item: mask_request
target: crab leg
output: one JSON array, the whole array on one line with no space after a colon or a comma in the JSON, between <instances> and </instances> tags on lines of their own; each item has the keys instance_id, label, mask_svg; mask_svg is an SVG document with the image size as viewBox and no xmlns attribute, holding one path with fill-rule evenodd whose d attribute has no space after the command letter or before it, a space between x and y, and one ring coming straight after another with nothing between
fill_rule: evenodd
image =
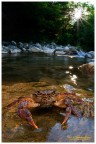
<instances>
[{"instance_id":1,"label":"crab leg","mask_svg":"<svg viewBox=\"0 0 96 144\"><path fill-rule=\"evenodd\" d=\"M65 99L65 102L66 106L70 107L73 114L74 114L78 117L80 117L79 113L78 113L71 103L69 99Z\"/></svg>"},{"instance_id":2,"label":"crab leg","mask_svg":"<svg viewBox=\"0 0 96 144\"><path fill-rule=\"evenodd\" d=\"M71 106L71 110L73 114L74 114L78 117L80 117L80 115L75 109L73 106Z\"/></svg>"},{"instance_id":3,"label":"crab leg","mask_svg":"<svg viewBox=\"0 0 96 144\"><path fill-rule=\"evenodd\" d=\"M19 116L20 117L26 120L27 120L30 125L34 126L34 128L38 129L38 127L35 123L32 117L32 115L30 111L26 108L21 108L19 109L18 109L17 113Z\"/></svg>"},{"instance_id":4,"label":"crab leg","mask_svg":"<svg viewBox=\"0 0 96 144\"><path fill-rule=\"evenodd\" d=\"M70 116L71 112L71 107L67 107L66 110L66 116L63 121L62 124L62 125L65 124Z\"/></svg>"}]
</instances>

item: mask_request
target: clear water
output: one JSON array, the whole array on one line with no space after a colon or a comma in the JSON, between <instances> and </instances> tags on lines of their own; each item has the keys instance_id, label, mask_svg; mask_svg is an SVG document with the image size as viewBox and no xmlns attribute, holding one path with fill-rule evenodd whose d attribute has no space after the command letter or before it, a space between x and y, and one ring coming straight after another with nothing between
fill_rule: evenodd
<instances>
[{"instance_id":1,"label":"clear water","mask_svg":"<svg viewBox=\"0 0 96 144\"><path fill-rule=\"evenodd\" d=\"M21 55L17 56L11 56L3 57L2 64L2 77L3 83L7 83L28 82L35 82L44 81L45 78L48 82L49 80L51 84L63 84L65 83L70 84L79 88L89 89L87 88L89 88L93 90L94 86L93 79L84 75L78 70L78 66L82 65L82 64L86 63L86 59L80 58L73 58L61 56L51 56L33 55ZM72 78L75 74L76 79L74 81Z\"/></svg>"},{"instance_id":2,"label":"clear water","mask_svg":"<svg viewBox=\"0 0 96 144\"><path fill-rule=\"evenodd\" d=\"M65 110L56 108L42 109L36 110L32 110L32 114L36 123L39 127L39 130L34 130L34 128L29 126L25 121L20 119L17 115L16 112L17 108L17 104L9 110L8 111L4 109L4 107L16 99L20 96L30 96L32 92L33 92L40 89L51 89L56 88L54 89L60 90L60 87L64 85L64 84L68 84L75 87L76 88L84 90L88 93L87 94L91 92L91 97L94 92L94 82L93 78L82 74L78 69L78 65L79 66L87 62L86 59L80 58L73 58L61 56L52 56L37 54L32 55L28 54L23 54L25 55L19 55L15 56L13 55L7 56L3 56L2 59L2 104L3 108L2 115L2 141L5 142L61 142L86 141L93 142L94 140L94 119L88 118L77 118L73 115L72 114L66 125L63 129L61 126L61 121L62 123L64 116L60 114L65 112Z\"/></svg>"}]
</instances>

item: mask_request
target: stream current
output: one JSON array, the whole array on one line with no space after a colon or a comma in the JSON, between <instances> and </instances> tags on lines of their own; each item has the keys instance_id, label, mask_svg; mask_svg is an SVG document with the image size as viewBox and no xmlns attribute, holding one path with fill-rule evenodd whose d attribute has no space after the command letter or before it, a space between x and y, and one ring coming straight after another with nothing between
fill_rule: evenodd
<instances>
[{"instance_id":1,"label":"stream current","mask_svg":"<svg viewBox=\"0 0 96 144\"><path fill-rule=\"evenodd\" d=\"M17 105L13 106L10 110L6 111L5 112L4 107L16 99L20 96L30 96L31 93L37 90L50 89L55 89L60 90L61 86L63 90L65 84L70 85L77 89L79 89L88 93L90 93L94 95L94 82L93 78L82 74L78 69L79 66L83 64L87 63L87 59L77 57L79 58L73 57L75 58L64 56L54 56L38 54L23 54L21 55L8 55L2 56L2 108L3 106L2 115L2 141L5 142L78 142L93 142L94 140L94 120L90 118L79 118L79 119L73 115L70 117L65 127L62 129L61 125L62 119L63 121L65 111L63 109L53 108L36 110L32 110L32 113L34 120L39 127L39 129L37 130L33 129L35 128L29 126L25 121L18 117L16 113L17 107Z\"/></svg>"}]
</instances>

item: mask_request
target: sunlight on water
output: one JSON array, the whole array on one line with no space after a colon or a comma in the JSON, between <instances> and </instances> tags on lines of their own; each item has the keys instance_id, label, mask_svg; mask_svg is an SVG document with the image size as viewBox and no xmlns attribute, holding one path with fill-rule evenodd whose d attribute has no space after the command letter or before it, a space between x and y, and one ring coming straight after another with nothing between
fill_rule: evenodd
<instances>
[{"instance_id":1,"label":"sunlight on water","mask_svg":"<svg viewBox=\"0 0 96 144\"><path fill-rule=\"evenodd\" d=\"M76 82L77 76L75 75L71 76L69 77L71 77L71 81L76 85L78 84Z\"/></svg>"},{"instance_id":2,"label":"sunlight on water","mask_svg":"<svg viewBox=\"0 0 96 144\"><path fill-rule=\"evenodd\" d=\"M79 141L81 140L76 139L79 137L84 139L82 141L86 141L84 136L86 136L90 139L87 139L88 142L93 141L94 141L94 119L91 119L93 118L83 120L83 118L78 119L78 118L73 115L71 115L66 125L62 128L61 125L65 115L65 110L63 109L53 108L45 109L37 109L31 110L32 115L35 122L38 125L39 129L37 130L33 129L35 128L29 126L28 123L17 116L17 110L18 104L14 105L11 109L8 110L4 109L6 106L21 96L30 97L34 91L48 89L55 89L59 92L64 92L65 88L68 93L72 92L78 88L81 92L81 94L83 93L87 93L86 97L90 96L90 100L92 101L94 89L94 82L91 78L83 76L83 74L78 70L78 66L82 65L83 64L87 62L83 59L73 58L73 59L66 57L61 57L34 55L20 55L18 56L7 56L2 58L2 104L3 108L2 115L2 141L5 142L68 142Z\"/></svg>"},{"instance_id":3,"label":"sunlight on water","mask_svg":"<svg viewBox=\"0 0 96 144\"><path fill-rule=\"evenodd\" d=\"M69 66L69 69L73 69L73 66Z\"/></svg>"},{"instance_id":4,"label":"sunlight on water","mask_svg":"<svg viewBox=\"0 0 96 144\"><path fill-rule=\"evenodd\" d=\"M66 74L70 73L68 72L70 71L65 71Z\"/></svg>"}]
</instances>

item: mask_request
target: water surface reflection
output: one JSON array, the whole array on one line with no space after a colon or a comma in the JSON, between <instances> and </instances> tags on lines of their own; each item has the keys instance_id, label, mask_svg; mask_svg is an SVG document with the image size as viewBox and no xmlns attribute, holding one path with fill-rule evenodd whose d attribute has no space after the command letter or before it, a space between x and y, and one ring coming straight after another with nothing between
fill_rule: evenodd
<instances>
[{"instance_id":1,"label":"water surface reflection","mask_svg":"<svg viewBox=\"0 0 96 144\"><path fill-rule=\"evenodd\" d=\"M17 109L17 105L16 105L11 109L7 111L4 110L4 107L16 99L20 96L29 96L35 91L39 89L56 89L59 91L62 87L63 91L65 86L66 86L66 90L70 85L70 90L74 90L72 89L77 88L84 90L87 90L88 94L91 91L93 95L94 89L94 80L90 77L85 76L78 70L78 66L82 65L82 64L86 63L86 60L81 58L74 58L59 56L37 55L28 55L23 54L25 55L21 55L13 56L11 55L2 57L2 85L3 83L2 90L2 104L3 108L2 119L2 141L5 142L69 142L73 141L77 142L82 141L93 142L94 140L94 119L81 118L79 119L76 117L72 115L63 129L62 130L61 123L65 117L60 114L61 113L65 113L65 110L51 108L49 109L43 109L31 111L36 124L38 124L39 128L38 130L34 130L34 128L29 126L27 123L19 118L16 113ZM84 137L81 139L79 138Z\"/></svg>"}]
</instances>

